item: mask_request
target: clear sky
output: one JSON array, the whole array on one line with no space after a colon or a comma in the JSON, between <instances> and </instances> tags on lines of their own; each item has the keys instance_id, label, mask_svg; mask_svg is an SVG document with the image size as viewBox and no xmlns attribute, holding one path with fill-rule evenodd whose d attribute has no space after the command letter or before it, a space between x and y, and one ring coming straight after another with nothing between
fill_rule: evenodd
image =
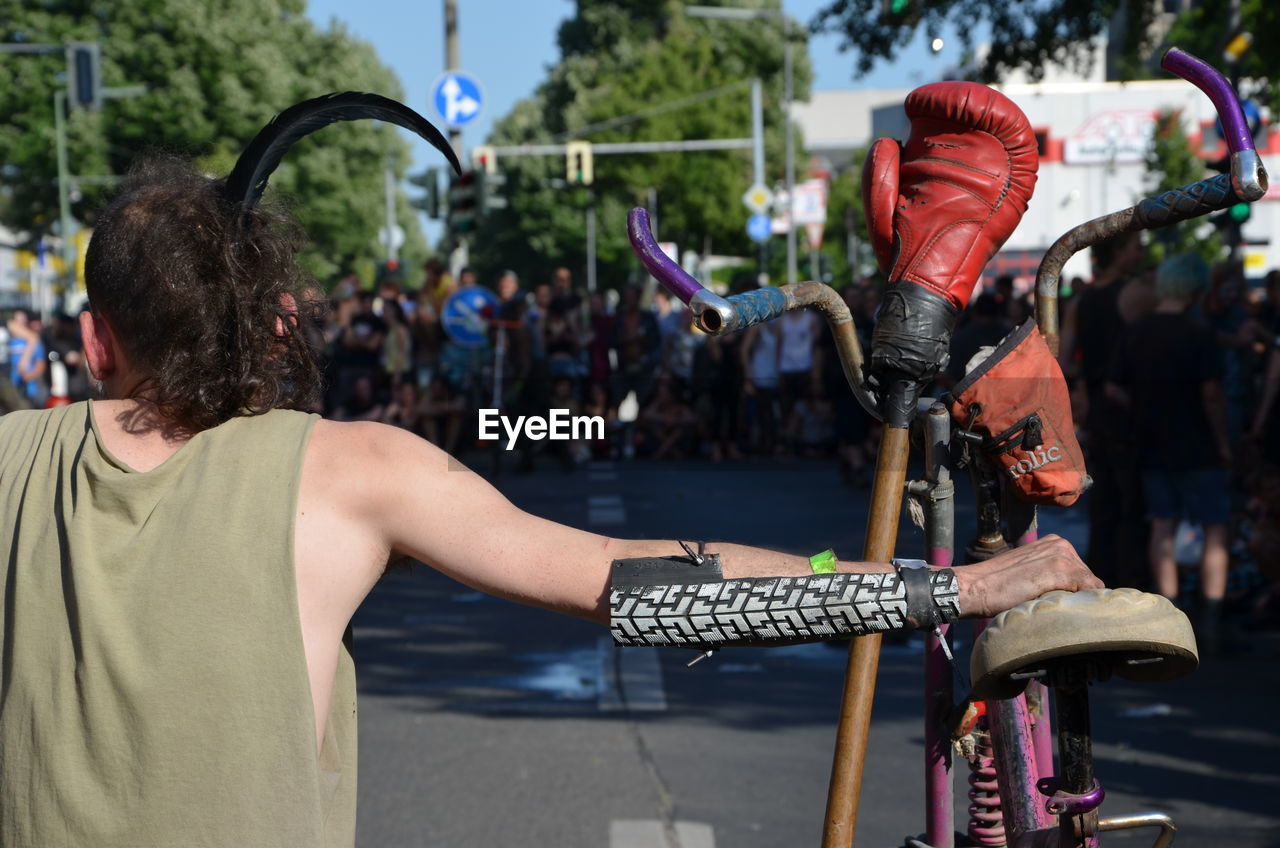
<instances>
[{"instance_id":1,"label":"clear sky","mask_svg":"<svg viewBox=\"0 0 1280 848\"><path fill-rule=\"evenodd\" d=\"M555 41L558 24L574 13L573 0L459 0L460 65L480 81L484 96L482 112L463 134L466 148L484 143L494 121L507 113L516 101L530 94L559 56ZM432 84L444 70L443 0L308 0L309 15L322 26L339 19L352 34L373 44L384 62L394 70L404 87L407 104L434 122L440 120L428 98ZM961 54L953 37L940 54L931 54L922 33L896 64L877 67L870 75L854 82L852 55L838 53L836 37L827 36L810 39L810 54L815 70L815 89L873 88L910 86L934 80L945 67L958 63ZM784 0L783 8L792 17L806 24L827 0ZM440 155L414 136L414 170L441 163Z\"/></svg>"}]
</instances>

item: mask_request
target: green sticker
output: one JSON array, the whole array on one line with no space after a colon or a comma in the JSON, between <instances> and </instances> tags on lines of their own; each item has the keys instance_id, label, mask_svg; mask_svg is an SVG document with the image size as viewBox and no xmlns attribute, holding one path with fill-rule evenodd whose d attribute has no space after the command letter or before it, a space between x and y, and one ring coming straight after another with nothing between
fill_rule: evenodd
<instances>
[{"instance_id":1,"label":"green sticker","mask_svg":"<svg viewBox=\"0 0 1280 848\"><path fill-rule=\"evenodd\" d=\"M811 569L814 574L820 574L835 573L837 570L837 558L832 549L828 549L809 558Z\"/></svg>"}]
</instances>

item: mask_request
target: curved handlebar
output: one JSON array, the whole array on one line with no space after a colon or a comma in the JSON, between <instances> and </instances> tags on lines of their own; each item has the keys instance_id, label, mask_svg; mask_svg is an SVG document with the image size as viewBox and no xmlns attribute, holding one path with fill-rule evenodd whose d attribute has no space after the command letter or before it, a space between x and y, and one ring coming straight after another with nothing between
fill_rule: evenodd
<instances>
[{"instance_id":1,"label":"curved handlebar","mask_svg":"<svg viewBox=\"0 0 1280 848\"><path fill-rule=\"evenodd\" d=\"M628 213L628 236L635 254L654 277L658 279L666 289L686 304L700 291L704 291L704 287L662 251L652 236L648 210L637 206Z\"/></svg>"},{"instance_id":2,"label":"curved handlebar","mask_svg":"<svg viewBox=\"0 0 1280 848\"><path fill-rule=\"evenodd\" d=\"M1194 55L1175 47L1168 50L1160 62L1162 67L1194 84L1209 97L1217 111L1231 156L1231 185L1240 200L1251 202L1259 199L1267 192L1268 182L1266 171L1256 151L1243 109L1230 82L1216 69Z\"/></svg>"},{"instance_id":3,"label":"curved handlebar","mask_svg":"<svg viewBox=\"0 0 1280 848\"><path fill-rule=\"evenodd\" d=\"M810 281L775 287L763 287L724 299L708 290L662 252L652 235L648 211L637 206L628 214L628 234L634 252L651 274L674 295L689 306L698 328L710 335L723 335L771 320L790 310L812 307L824 316L835 339L837 354L847 380L857 400L873 417L880 418L879 403L866 384L863 372L863 355L849 308L837 291L822 283Z\"/></svg>"},{"instance_id":4,"label":"curved handlebar","mask_svg":"<svg viewBox=\"0 0 1280 848\"><path fill-rule=\"evenodd\" d=\"M1161 61L1161 67L1192 83L1210 98L1222 122L1227 143L1232 153L1254 149L1254 143L1242 108L1230 83L1223 74L1201 59L1178 48L1169 48Z\"/></svg>"},{"instance_id":5,"label":"curved handlebar","mask_svg":"<svg viewBox=\"0 0 1280 848\"><path fill-rule=\"evenodd\" d=\"M762 288L726 299L707 289L662 252L651 232L649 214L643 207L632 208L628 216L628 235L634 252L649 271L665 288L689 306L699 328L712 335L732 332L773 319L791 307L782 288Z\"/></svg>"}]
</instances>

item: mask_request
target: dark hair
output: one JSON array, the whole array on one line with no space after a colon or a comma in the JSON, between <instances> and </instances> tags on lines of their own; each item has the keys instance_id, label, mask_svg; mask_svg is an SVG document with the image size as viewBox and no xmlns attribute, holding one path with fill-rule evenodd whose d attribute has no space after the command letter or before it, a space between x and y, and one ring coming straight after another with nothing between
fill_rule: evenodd
<instances>
[{"instance_id":1,"label":"dark hair","mask_svg":"<svg viewBox=\"0 0 1280 848\"><path fill-rule=\"evenodd\" d=\"M302 329L321 305L303 292L311 282L294 260L305 239L297 223L285 211L260 205L245 213L222 193L225 181L196 174L187 160L153 156L136 166L100 218L86 255L86 286L92 310L110 323L132 366L145 376L134 392L153 401L161 415L179 431L194 432L213 427L237 415L260 414L276 408L311 409L320 389L320 375ZM288 296L292 296L297 310L289 308Z\"/></svg>"}]
</instances>

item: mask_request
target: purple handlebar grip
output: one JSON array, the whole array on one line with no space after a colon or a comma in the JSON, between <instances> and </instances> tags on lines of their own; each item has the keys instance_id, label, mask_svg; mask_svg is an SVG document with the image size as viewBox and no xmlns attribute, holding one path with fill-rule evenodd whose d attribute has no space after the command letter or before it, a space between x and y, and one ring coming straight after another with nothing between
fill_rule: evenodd
<instances>
[{"instance_id":1,"label":"purple handlebar grip","mask_svg":"<svg viewBox=\"0 0 1280 848\"><path fill-rule=\"evenodd\" d=\"M1231 84L1217 69L1195 56L1176 47L1168 50L1160 62L1162 67L1195 85L1208 96L1214 105L1223 126L1225 139L1232 154L1254 149L1254 143L1241 105Z\"/></svg>"},{"instance_id":2,"label":"purple handlebar grip","mask_svg":"<svg viewBox=\"0 0 1280 848\"><path fill-rule=\"evenodd\" d=\"M701 284L687 273L664 253L653 238L650 227L649 213L643 207L635 207L628 213L628 233L633 251L648 270L665 288L687 305L698 291L704 290Z\"/></svg>"}]
</instances>

